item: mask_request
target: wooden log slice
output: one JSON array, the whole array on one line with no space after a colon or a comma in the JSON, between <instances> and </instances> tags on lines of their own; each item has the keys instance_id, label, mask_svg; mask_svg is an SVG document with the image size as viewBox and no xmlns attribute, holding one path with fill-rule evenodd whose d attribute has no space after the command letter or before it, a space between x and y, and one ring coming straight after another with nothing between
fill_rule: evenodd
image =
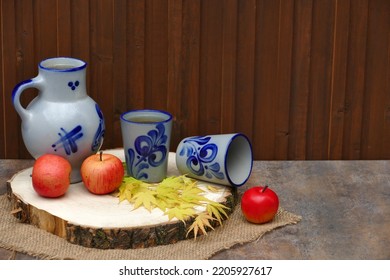
<instances>
[{"instance_id":1,"label":"wooden log slice","mask_svg":"<svg viewBox=\"0 0 390 280\"><path fill-rule=\"evenodd\" d=\"M133 210L131 204L126 201L119 203L119 199L112 195L95 195L90 193L81 182L72 184L66 194L59 198L42 198L33 190L31 178L32 168L28 168L16 174L7 182L8 196L11 202L13 215L23 222L31 224L67 240L72 243L88 247L104 249L131 248L142 248L159 245L171 244L187 238L193 238L192 233L187 236L187 232L193 220L189 220L185 223L175 219L169 220L160 209L154 209L150 212L143 207ZM205 196L214 201L222 203L230 208L229 214L233 211L237 198L237 189L198 181L197 185L205 190ZM169 153L168 176L180 175L176 168L174 153ZM116 155L124 161L123 150L118 149L104 151ZM206 185L211 185L218 190L212 192L207 189ZM212 227L219 226L216 221ZM199 213L205 210L200 208Z\"/></svg>"}]
</instances>

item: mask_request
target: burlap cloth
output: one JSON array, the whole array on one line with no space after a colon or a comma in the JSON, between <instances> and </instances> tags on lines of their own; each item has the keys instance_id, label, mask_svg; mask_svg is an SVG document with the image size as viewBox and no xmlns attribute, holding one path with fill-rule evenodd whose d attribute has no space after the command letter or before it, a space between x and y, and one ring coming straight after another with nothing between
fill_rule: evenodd
<instances>
[{"instance_id":1,"label":"burlap cloth","mask_svg":"<svg viewBox=\"0 0 390 280\"><path fill-rule=\"evenodd\" d=\"M165 260L180 259L184 260L195 259L208 259L219 251L229 248L237 244L242 244L256 240L262 237L265 233L277 228L291 224L297 224L302 218L285 210L280 208L273 221L262 225L257 225L249 223L244 219L240 210L240 205L237 205L228 220L223 223L223 226L217 228L213 231L209 232L207 236L200 236L195 240L191 239L180 241L175 244L158 246L142 249L113 249L107 250L88 248L81 246L72 244L65 240L52 234L28 224L24 224L12 216L10 212L11 207L6 195L0 195L0 247L11 250L24 253L44 259L71 259L88 260L131 259L154 260L164 259Z\"/></svg>"}]
</instances>

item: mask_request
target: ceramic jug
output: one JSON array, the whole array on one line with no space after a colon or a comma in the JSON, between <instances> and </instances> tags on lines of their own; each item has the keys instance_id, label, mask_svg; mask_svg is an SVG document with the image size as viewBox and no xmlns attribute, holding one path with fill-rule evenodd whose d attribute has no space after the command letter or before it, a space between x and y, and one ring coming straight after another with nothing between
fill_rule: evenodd
<instances>
[{"instance_id":1,"label":"ceramic jug","mask_svg":"<svg viewBox=\"0 0 390 280\"><path fill-rule=\"evenodd\" d=\"M41 61L38 66L38 75L34 78L19 83L14 89L12 95L13 106L21 118L21 130L24 143L28 151L35 159L44 154L55 154L66 158L72 164L71 183L81 182L80 167L85 158L99 150L102 144L105 130L104 117L97 103L87 95L86 86L86 70L87 64L83 61L78 59L65 57L57 57ZM26 108L21 105L20 98L23 91L28 88L36 88L39 92Z\"/></svg>"}]
</instances>

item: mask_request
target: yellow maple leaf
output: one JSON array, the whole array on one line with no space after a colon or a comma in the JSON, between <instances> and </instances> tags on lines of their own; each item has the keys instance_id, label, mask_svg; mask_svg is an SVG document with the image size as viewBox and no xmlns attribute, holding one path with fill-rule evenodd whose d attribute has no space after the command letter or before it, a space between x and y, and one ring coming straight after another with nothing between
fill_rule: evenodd
<instances>
[{"instance_id":1,"label":"yellow maple leaf","mask_svg":"<svg viewBox=\"0 0 390 280\"><path fill-rule=\"evenodd\" d=\"M215 219L206 212L202 212L196 217L194 221L189 228L187 232L187 236L192 230L194 233L194 239L196 239L199 230L205 235L207 235L206 227L208 227L212 229L215 229L211 226L210 221L215 220Z\"/></svg>"},{"instance_id":2,"label":"yellow maple leaf","mask_svg":"<svg viewBox=\"0 0 390 280\"><path fill-rule=\"evenodd\" d=\"M158 187L161 188L167 187L170 189L175 189L175 190L183 188L183 186L184 186L190 182L194 181L190 179L188 179L183 175L179 176L171 176L166 178L161 182L159 183Z\"/></svg>"},{"instance_id":3,"label":"yellow maple leaf","mask_svg":"<svg viewBox=\"0 0 390 280\"><path fill-rule=\"evenodd\" d=\"M181 193L181 199L186 202L193 203L197 204L198 205L208 200L207 198L201 195L204 192L201 189L192 185L190 186L185 187Z\"/></svg>"},{"instance_id":4,"label":"yellow maple leaf","mask_svg":"<svg viewBox=\"0 0 390 280\"><path fill-rule=\"evenodd\" d=\"M156 197L155 199L156 192L152 190L148 189L144 189L143 191L137 192L134 196L134 209L136 209L140 207L141 205L150 211L155 207L156 203Z\"/></svg>"},{"instance_id":5,"label":"yellow maple leaf","mask_svg":"<svg viewBox=\"0 0 390 280\"><path fill-rule=\"evenodd\" d=\"M229 209L227 206L209 199L203 196L204 190L198 187L197 181L189 178L184 175L179 176L172 176L167 178L160 183L156 184L151 184L145 183L132 177L125 177L118 191L119 202L126 200L133 204L135 210L142 206L151 212L156 206L167 216L169 220L175 218L184 222L190 217L194 217L194 221L188 230L187 235L193 230L195 239L199 232L207 234L206 228L213 228L210 222L216 220L221 224L224 217L228 217L225 210ZM206 210L198 215L195 209L198 206L203 206ZM211 191L218 191L217 189L207 185L207 189Z\"/></svg>"},{"instance_id":6,"label":"yellow maple leaf","mask_svg":"<svg viewBox=\"0 0 390 280\"><path fill-rule=\"evenodd\" d=\"M225 216L225 218L228 218L228 216L224 209L229 209L228 207L220 203L215 202L211 202L207 204L206 209L207 213L211 216L218 220L219 224L222 225L222 221L223 217L221 216Z\"/></svg>"},{"instance_id":7,"label":"yellow maple leaf","mask_svg":"<svg viewBox=\"0 0 390 280\"><path fill-rule=\"evenodd\" d=\"M156 189L157 196L160 198L165 199L169 199L178 200L178 196L179 196L178 192L174 189L170 187L166 186L161 186L159 185Z\"/></svg>"},{"instance_id":8,"label":"yellow maple leaf","mask_svg":"<svg viewBox=\"0 0 390 280\"><path fill-rule=\"evenodd\" d=\"M174 218L178 218L176 219L183 221L184 223L186 219L194 215L195 214L195 210L193 208L189 208L173 207L175 208L171 208L166 211L165 214L168 215L168 219L170 220Z\"/></svg>"}]
</instances>

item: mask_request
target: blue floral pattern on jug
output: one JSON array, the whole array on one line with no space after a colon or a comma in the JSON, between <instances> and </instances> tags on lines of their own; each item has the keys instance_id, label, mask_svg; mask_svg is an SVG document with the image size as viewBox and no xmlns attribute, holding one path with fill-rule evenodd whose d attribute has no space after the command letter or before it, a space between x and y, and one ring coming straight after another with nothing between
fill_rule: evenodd
<instances>
[{"instance_id":1,"label":"blue floral pattern on jug","mask_svg":"<svg viewBox=\"0 0 390 280\"><path fill-rule=\"evenodd\" d=\"M68 156L72 153L76 153L78 151L78 147L76 141L84 136L83 135L83 134L81 125L78 125L69 132L67 132L64 128L60 128L61 132L58 133L59 137L60 136L59 140L52 144L52 148L53 148L55 152L57 152L59 148L64 148L65 151Z\"/></svg>"},{"instance_id":2,"label":"blue floral pattern on jug","mask_svg":"<svg viewBox=\"0 0 390 280\"><path fill-rule=\"evenodd\" d=\"M68 87L70 87L73 92L79 85L80 84L78 80L74 81L76 82L70 81L68 83Z\"/></svg>"},{"instance_id":3,"label":"blue floral pattern on jug","mask_svg":"<svg viewBox=\"0 0 390 280\"><path fill-rule=\"evenodd\" d=\"M100 148L102 144L104 138L105 130L105 126L103 114L100 108L96 102L95 107L96 111L99 118L99 124L96 132L95 133L93 141L91 146L91 150L94 152L97 152Z\"/></svg>"},{"instance_id":4,"label":"blue floral pattern on jug","mask_svg":"<svg viewBox=\"0 0 390 280\"><path fill-rule=\"evenodd\" d=\"M144 171L150 167L157 167L163 163L167 155L167 149L165 144L167 143L168 137L165 133L165 129L164 125L160 123L156 125L156 130L150 130L146 135L142 135L137 137L134 143L135 150L131 148L127 150L126 161L128 165L128 170L129 174L137 179L148 179L148 174Z\"/></svg>"},{"instance_id":5,"label":"blue floral pattern on jug","mask_svg":"<svg viewBox=\"0 0 390 280\"><path fill-rule=\"evenodd\" d=\"M224 173L220 171L220 166L218 162L213 162L217 156L218 150L218 146L213 143L209 143L211 137L206 137L196 136L191 138L184 141L182 149L178 155L183 156L187 153L187 158L186 165L189 170L193 173L198 176L205 176L210 179L214 176L214 177L218 179L223 180L225 177Z\"/></svg>"}]
</instances>

